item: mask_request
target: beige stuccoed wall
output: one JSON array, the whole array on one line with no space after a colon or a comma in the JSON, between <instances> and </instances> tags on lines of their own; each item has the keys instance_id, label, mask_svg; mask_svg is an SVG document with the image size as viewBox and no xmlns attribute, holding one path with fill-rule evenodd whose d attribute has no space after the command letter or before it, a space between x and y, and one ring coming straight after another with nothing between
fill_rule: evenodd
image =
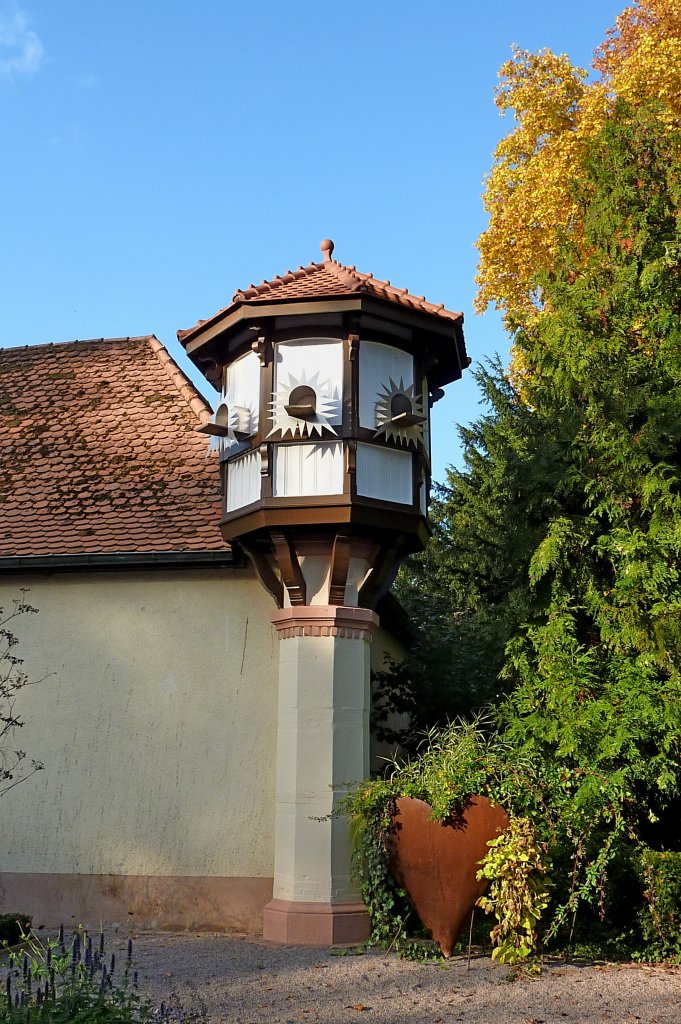
<instances>
[{"instance_id":1,"label":"beige stuccoed wall","mask_svg":"<svg viewBox=\"0 0 681 1024\"><path fill-rule=\"evenodd\" d=\"M262 909L272 894L279 640L269 620L275 605L249 570L230 569L56 574L0 577L0 602L7 610L22 586L31 588L25 598L40 610L13 623L30 680L40 680L20 692L17 710L27 723L17 735L18 745L46 764L44 770L0 798L0 910L26 910L42 923L55 924L75 913L81 920L118 921L128 912L139 926L166 928L259 928ZM401 647L381 630L372 643L371 664L380 668L386 646L399 656Z\"/></svg>"},{"instance_id":2,"label":"beige stuccoed wall","mask_svg":"<svg viewBox=\"0 0 681 1024\"><path fill-rule=\"evenodd\" d=\"M30 585L28 600L40 610L37 615L22 617L15 625L29 678L46 678L21 692L18 709L27 723L19 735L22 748L45 763L45 770L0 798L0 872L103 873L141 875L272 876L278 639L268 619L273 605L260 585L248 572L235 570L184 572L72 574L2 580L0 603L7 608L19 585Z\"/></svg>"}]
</instances>

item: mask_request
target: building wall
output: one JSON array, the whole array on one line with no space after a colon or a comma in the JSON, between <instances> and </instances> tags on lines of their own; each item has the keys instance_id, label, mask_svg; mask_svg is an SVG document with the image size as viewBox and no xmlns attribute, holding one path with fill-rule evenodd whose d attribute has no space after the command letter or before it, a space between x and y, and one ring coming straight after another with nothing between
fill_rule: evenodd
<instances>
[{"instance_id":1,"label":"building wall","mask_svg":"<svg viewBox=\"0 0 681 1024\"><path fill-rule=\"evenodd\" d=\"M261 912L272 893L278 639L268 619L275 605L249 571L232 569L58 574L0 580L0 604L7 610L21 585L31 587L26 599L40 610L37 615L22 616L14 625L28 678L37 682L21 691L17 708L26 725L17 736L22 750L44 762L46 769L0 798L0 911L28 911L38 923L52 925L75 915L94 924L128 919L138 927L259 929ZM372 661L381 664L384 639L379 632Z\"/></svg>"}]
</instances>

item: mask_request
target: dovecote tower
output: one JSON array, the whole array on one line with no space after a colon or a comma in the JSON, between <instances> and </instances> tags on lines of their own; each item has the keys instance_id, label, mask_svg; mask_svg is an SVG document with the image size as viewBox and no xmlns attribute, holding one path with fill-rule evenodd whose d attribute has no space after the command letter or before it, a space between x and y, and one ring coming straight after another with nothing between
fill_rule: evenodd
<instances>
[{"instance_id":1,"label":"dovecote tower","mask_svg":"<svg viewBox=\"0 0 681 1024\"><path fill-rule=\"evenodd\" d=\"M430 408L468 364L463 334L463 317L333 259L333 241L321 242L323 260L235 293L230 305L178 336L190 357L220 393L214 418L202 427L219 457L222 488L222 529L224 538L242 547L277 606L271 618L280 638L280 658L274 896L264 913L264 936L275 940L318 943L355 941L367 934L369 920L350 879L347 828L342 820L313 821L330 813L339 793L331 787L366 777L368 772L369 644L378 623L375 605L391 584L402 559L426 546L430 463Z\"/></svg>"}]
</instances>

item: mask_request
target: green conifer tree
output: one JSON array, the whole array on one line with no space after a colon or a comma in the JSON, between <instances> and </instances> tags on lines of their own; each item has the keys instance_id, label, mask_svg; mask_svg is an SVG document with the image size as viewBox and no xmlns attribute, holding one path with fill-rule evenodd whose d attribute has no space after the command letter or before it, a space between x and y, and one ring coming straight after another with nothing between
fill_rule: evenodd
<instances>
[{"instance_id":1,"label":"green conifer tree","mask_svg":"<svg viewBox=\"0 0 681 1024\"><path fill-rule=\"evenodd\" d=\"M554 271L541 280L548 311L529 332L518 338L531 370L520 391L550 444L561 448L564 474L557 505L529 563L529 588L545 596L542 614L510 640L504 674L513 689L501 709L501 722L514 743L578 769L590 768L617 779L623 790L642 801L651 819L680 791L681 775L681 181L679 132L669 132L654 107L630 110L621 104L591 146L585 166L590 187L582 210L584 234L578 248L568 234L563 238Z\"/></svg>"}]
</instances>

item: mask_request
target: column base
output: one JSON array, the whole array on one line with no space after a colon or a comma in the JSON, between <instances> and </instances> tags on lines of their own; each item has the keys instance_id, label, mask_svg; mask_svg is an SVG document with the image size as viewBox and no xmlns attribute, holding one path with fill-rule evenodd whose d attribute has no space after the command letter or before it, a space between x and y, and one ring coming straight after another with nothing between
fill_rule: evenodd
<instances>
[{"instance_id":1,"label":"column base","mask_svg":"<svg viewBox=\"0 0 681 1024\"><path fill-rule=\"evenodd\" d=\"M364 904L360 902L342 904L302 902L273 899L266 905L263 915L263 939L288 944L319 946L360 943L369 938L371 931L370 919Z\"/></svg>"}]
</instances>

